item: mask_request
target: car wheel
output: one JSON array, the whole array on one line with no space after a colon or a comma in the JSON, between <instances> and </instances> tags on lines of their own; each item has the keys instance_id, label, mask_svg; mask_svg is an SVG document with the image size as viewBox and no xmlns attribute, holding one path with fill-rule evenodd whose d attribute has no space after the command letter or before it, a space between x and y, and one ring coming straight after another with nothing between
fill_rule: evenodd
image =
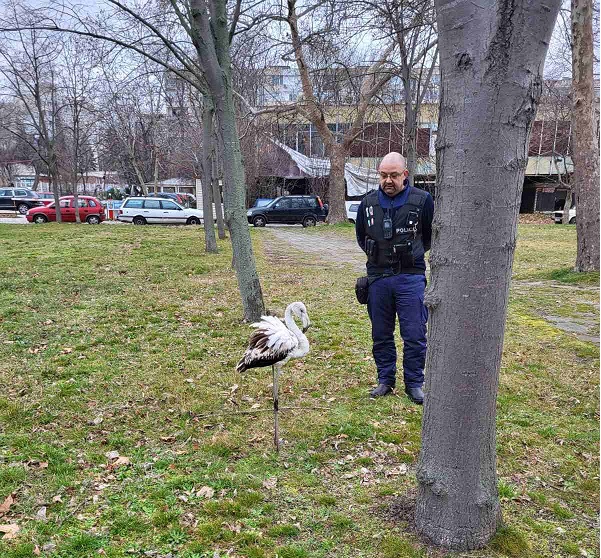
<instances>
[{"instance_id":1,"label":"car wheel","mask_svg":"<svg viewBox=\"0 0 601 558\"><path fill-rule=\"evenodd\" d=\"M253 220L253 225L256 227L263 227L266 225L266 221L265 217L261 216L256 216Z\"/></svg>"},{"instance_id":2,"label":"car wheel","mask_svg":"<svg viewBox=\"0 0 601 558\"><path fill-rule=\"evenodd\" d=\"M576 224L576 217L572 217L569 221L569 224Z\"/></svg>"},{"instance_id":3,"label":"car wheel","mask_svg":"<svg viewBox=\"0 0 601 558\"><path fill-rule=\"evenodd\" d=\"M311 227L316 225L316 219L313 217L306 217L303 221L302 225L304 226L302 227Z\"/></svg>"},{"instance_id":4,"label":"car wheel","mask_svg":"<svg viewBox=\"0 0 601 558\"><path fill-rule=\"evenodd\" d=\"M87 219L87 223L91 225L96 225L100 224L100 218L96 215L89 215Z\"/></svg>"},{"instance_id":5,"label":"car wheel","mask_svg":"<svg viewBox=\"0 0 601 558\"><path fill-rule=\"evenodd\" d=\"M132 221L134 225L146 225L147 223L145 218L141 216L135 216Z\"/></svg>"},{"instance_id":6,"label":"car wheel","mask_svg":"<svg viewBox=\"0 0 601 558\"><path fill-rule=\"evenodd\" d=\"M29 209L29 207L27 204L23 203L19 204L18 203L17 210L21 215L25 215Z\"/></svg>"},{"instance_id":7,"label":"car wheel","mask_svg":"<svg viewBox=\"0 0 601 558\"><path fill-rule=\"evenodd\" d=\"M42 224L48 222L48 218L44 215L42 214L38 214L33 217L33 222L37 224Z\"/></svg>"},{"instance_id":8,"label":"car wheel","mask_svg":"<svg viewBox=\"0 0 601 558\"><path fill-rule=\"evenodd\" d=\"M201 223L200 219L196 217L191 217L187 220L187 224L190 225L200 225Z\"/></svg>"}]
</instances>

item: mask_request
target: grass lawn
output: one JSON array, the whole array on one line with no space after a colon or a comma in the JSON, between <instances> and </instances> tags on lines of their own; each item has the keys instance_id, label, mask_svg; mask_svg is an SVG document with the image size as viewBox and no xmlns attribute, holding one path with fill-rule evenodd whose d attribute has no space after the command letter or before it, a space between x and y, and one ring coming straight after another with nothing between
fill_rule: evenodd
<instances>
[{"instance_id":1,"label":"grass lawn","mask_svg":"<svg viewBox=\"0 0 601 558\"><path fill-rule=\"evenodd\" d=\"M395 558L458 556L427 548L413 533L405 511L414 491L422 410L400 396L373 402L366 397L375 375L366 310L353 300L354 272L318 263L313 256L268 245L269 229L252 231L267 308L281 313L289 301L304 300L314 325L308 334L313 350L304 360L289 363L282 381L280 430L285 441L279 459L272 451L271 370L261 369L240 376L233 371L251 330L240 322L241 310L228 242L220 243L220 254L204 255L200 228L181 228L55 225L40 226L0 226L0 525L18 525L19 531L0 540L1 558L52 557L164 557L191 558L227 556L298 558L311 557L372 557ZM498 465L504 525L488 549L462 555L477 557L519 557L598 556L597 520L599 507L598 346L557 328L548 315L598 322L598 275L577 276L568 270L575 258L575 226L521 225L516 259L498 398ZM353 235L351 227L317 227L306 234Z\"/></svg>"}]
</instances>

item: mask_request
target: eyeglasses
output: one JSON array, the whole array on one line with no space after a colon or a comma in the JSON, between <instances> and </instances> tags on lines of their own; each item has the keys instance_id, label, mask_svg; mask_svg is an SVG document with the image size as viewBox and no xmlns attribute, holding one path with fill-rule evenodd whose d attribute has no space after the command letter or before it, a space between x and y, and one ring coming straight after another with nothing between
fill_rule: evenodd
<instances>
[{"instance_id":1,"label":"eyeglasses","mask_svg":"<svg viewBox=\"0 0 601 558\"><path fill-rule=\"evenodd\" d=\"M379 175L382 180L386 180L390 177L393 181L401 177L403 173L392 172L394 173L388 173L380 172Z\"/></svg>"}]
</instances>

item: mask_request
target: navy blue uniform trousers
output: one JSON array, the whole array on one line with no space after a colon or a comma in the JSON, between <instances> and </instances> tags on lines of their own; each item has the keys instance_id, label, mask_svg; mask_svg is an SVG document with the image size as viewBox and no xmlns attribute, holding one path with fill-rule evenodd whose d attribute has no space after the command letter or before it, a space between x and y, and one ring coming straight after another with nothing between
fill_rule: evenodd
<instances>
[{"instance_id":1,"label":"navy blue uniform trousers","mask_svg":"<svg viewBox=\"0 0 601 558\"><path fill-rule=\"evenodd\" d=\"M426 332L427 310L423 303L426 280L425 275L413 274L399 274L377 279L369 286L368 297L368 311L372 325L373 354L377 368L378 383L395 387L396 380L396 369L397 355L394 337L395 317L398 316L401 336L404 342L403 359L404 382L407 388L422 387L424 380L424 369L426 353Z\"/></svg>"}]
</instances>

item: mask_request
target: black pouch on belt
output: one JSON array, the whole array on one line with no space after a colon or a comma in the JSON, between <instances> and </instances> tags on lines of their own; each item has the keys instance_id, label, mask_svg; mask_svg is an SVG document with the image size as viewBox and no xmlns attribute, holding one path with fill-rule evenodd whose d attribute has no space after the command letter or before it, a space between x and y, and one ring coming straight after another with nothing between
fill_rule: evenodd
<instances>
[{"instance_id":1,"label":"black pouch on belt","mask_svg":"<svg viewBox=\"0 0 601 558\"><path fill-rule=\"evenodd\" d=\"M367 304L368 300L368 295L369 285L367 276L362 276L357 279L355 287L356 298L360 304Z\"/></svg>"}]
</instances>

